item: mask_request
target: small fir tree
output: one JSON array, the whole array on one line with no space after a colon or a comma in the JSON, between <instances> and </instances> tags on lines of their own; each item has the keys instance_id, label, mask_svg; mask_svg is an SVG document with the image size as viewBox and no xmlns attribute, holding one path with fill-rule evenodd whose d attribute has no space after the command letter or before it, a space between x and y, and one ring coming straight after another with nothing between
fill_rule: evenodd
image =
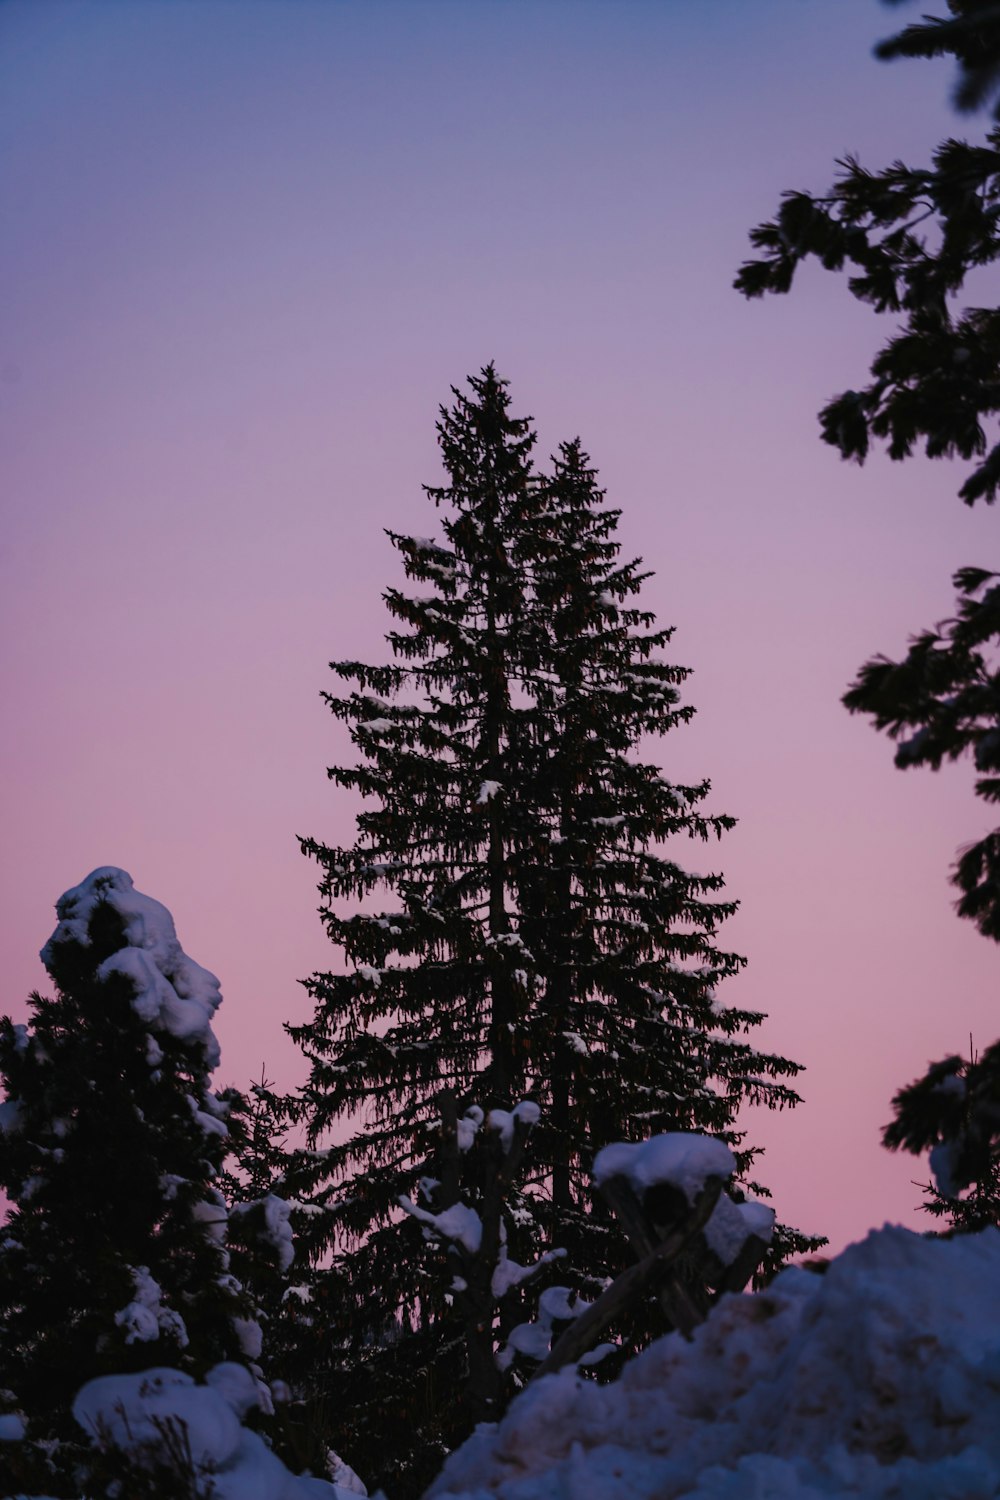
<instances>
[{"instance_id":1,"label":"small fir tree","mask_svg":"<svg viewBox=\"0 0 1000 1500\"><path fill-rule=\"evenodd\" d=\"M449 1090L457 1108L510 1109L522 1098L542 1107L527 1180L509 1183L510 1255L521 1265L568 1243L570 1289L594 1288L629 1255L620 1230L590 1198L587 1176L594 1152L609 1141L672 1129L709 1128L733 1138L736 1111L743 1100L781 1106L797 1099L784 1082L798 1067L736 1039L761 1017L716 1006L712 987L743 963L716 947L715 931L734 906L717 898L722 877L690 875L659 844L674 836L715 837L733 820L698 810L709 786L675 786L635 755L641 736L666 732L692 714L676 700L686 671L661 660L669 634L634 603L643 578L639 563L618 564L615 523L579 443L562 448L552 476L534 470L529 422L511 417L505 384L489 366L441 417L438 432L448 485L427 491L443 512L444 542L390 534L419 593L388 590L394 665L333 664L354 692L327 698L363 758L329 774L365 799L354 846L336 849L308 839L302 847L322 865L323 917L348 971L312 976L315 1019L292 1032L311 1060L306 1096L316 1202L330 1209L311 1244L314 1258L332 1249L347 1321L328 1384L345 1415L338 1444L358 1470L400 1498L419 1490L477 1413L462 1397L465 1342L440 1264L412 1215L399 1222L399 1199L416 1200L419 1179L436 1177L437 1099ZM641 1340L664 1326L656 1321L634 1331Z\"/></svg>"},{"instance_id":2,"label":"small fir tree","mask_svg":"<svg viewBox=\"0 0 1000 1500\"><path fill-rule=\"evenodd\" d=\"M229 1209L229 1247L234 1271L252 1296L264 1331L268 1376L275 1406L269 1434L276 1452L293 1470L321 1473L328 1469L328 1429L330 1424L320 1404L311 1400L313 1363L322 1360L323 1331L312 1314L318 1275L306 1256L298 1255L296 1242L309 1211L295 1196L296 1153L289 1147L291 1100L276 1090L262 1066L260 1079L237 1097L229 1116L229 1153L221 1184Z\"/></svg>"},{"instance_id":3,"label":"small fir tree","mask_svg":"<svg viewBox=\"0 0 1000 1500\"><path fill-rule=\"evenodd\" d=\"M11 1209L0 1231L0 1384L7 1407L26 1414L28 1443L7 1449L22 1466L34 1466L39 1487L51 1494L75 1495L86 1450L71 1414L72 1398L85 1379L169 1364L198 1376L221 1360L252 1360L261 1351L253 1304L231 1273L226 1246L226 1206L217 1184L227 1137L228 1098L211 1091L210 1075L220 1056L210 1022L221 998L217 979L182 952L168 910L136 890L125 871L102 867L57 902L59 924L41 955L56 987L52 998L34 994L26 1026L0 1018L0 1183Z\"/></svg>"},{"instance_id":4,"label":"small fir tree","mask_svg":"<svg viewBox=\"0 0 1000 1500\"><path fill-rule=\"evenodd\" d=\"M1000 1226L1000 1043L995 1043L977 1057L970 1039L970 1057L952 1056L930 1066L923 1077L899 1091L893 1099L894 1120L883 1131L883 1143L890 1149L919 1154L927 1150L933 1181L925 1186L925 1209L934 1216L945 1221L948 1232L976 1232L988 1226Z\"/></svg>"}]
</instances>

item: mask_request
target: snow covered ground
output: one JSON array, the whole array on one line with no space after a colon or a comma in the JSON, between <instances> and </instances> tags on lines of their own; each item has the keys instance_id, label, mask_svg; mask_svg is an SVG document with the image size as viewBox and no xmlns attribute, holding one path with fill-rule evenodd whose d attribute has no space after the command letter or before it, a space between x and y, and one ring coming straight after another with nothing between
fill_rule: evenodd
<instances>
[{"instance_id":1,"label":"snow covered ground","mask_svg":"<svg viewBox=\"0 0 1000 1500\"><path fill-rule=\"evenodd\" d=\"M892 1500L990 1500L1000 1492L1000 1230L952 1240L926 1239L900 1227L885 1227L840 1254L822 1275L797 1267L785 1271L761 1294L726 1297L689 1344L674 1333L631 1362L616 1383L601 1387L568 1371L542 1379L519 1398L499 1426L484 1426L449 1460L426 1500L815 1500L831 1496Z\"/></svg>"}]
</instances>

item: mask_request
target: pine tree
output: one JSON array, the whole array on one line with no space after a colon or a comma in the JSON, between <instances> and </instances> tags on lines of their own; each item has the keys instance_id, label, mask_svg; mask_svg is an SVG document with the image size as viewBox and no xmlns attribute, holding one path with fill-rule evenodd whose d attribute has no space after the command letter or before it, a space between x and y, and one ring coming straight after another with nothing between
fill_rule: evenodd
<instances>
[{"instance_id":1,"label":"pine tree","mask_svg":"<svg viewBox=\"0 0 1000 1500\"><path fill-rule=\"evenodd\" d=\"M679 840L717 841L735 819L701 811L710 783L674 784L637 755L643 736L662 736L691 719L695 709L678 701L689 670L663 659L673 633L637 604L645 574L640 558L621 563L615 533L620 512L607 508L589 460L578 440L562 445L545 488L548 546L535 568L535 593L547 637L531 685L539 710L531 793L538 824L535 843L519 872L521 930L541 969L537 1004L527 1019L531 1095L543 1108L534 1151L551 1177L551 1240L570 1249L570 1262L559 1274L589 1296L629 1258L619 1231L597 1237L589 1173L595 1146L673 1131L709 1131L738 1146L735 1116L743 1101L780 1109L799 1101L786 1082L800 1067L784 1058L758 1053L744 1038L764 1017L718 1003L716 988L742 968L746 960L717 946L718 929L737 904L720 898L721 874L694 874L680 865ZM787 1250L813 1246L784 1229L779 1241ZM745 1173L756 1153L748 1148L738 1158Z\"/></svg>"},{"instance_id":2,"label":"pine tree","mask_svg":"<svg viewBox=\"0 0 1000 1500\"><path fill-rule=\"evenodd\" d=\"M1000 260L1000 129L995 124L982 142L943 140L925 169L898 162L874 173L850 157L838 162L839 176L825 196L787 191L775 219L757 226L749 236L760 257L743 263L735 284L748 298L789 291L798 266L811 257L833 272L849 267L848 291L879 314L895 315L901 323L874 357L867 386L839 394L820 411L822 437L845 457L863 464L874 441L883 443L891 459L906 460L922 442L927 457L975 460L958 493L965 504L994 503L1000 488L1000 444L995 433L1000 404L1000 307L960 305L970 278ZM850 711L866 713L898 743L894 762L901 769L972 757L978 774L975 793L991 806L1000 800L1000 675L995 666L1000 636L1000 587L992 569L968 565L953 575L958 596L953 617L912 636L904 658L875 657L864 664L842 700ZM882 1135L887 1147L917 1152L930 1147L937 1186L928 1188L928 1211L965 1230L999 1220L998 1155L1000 1140L1000 1043L994 1043L979 1061L947 1057L893 1098L895 1118ZM993 102L993 120L1000 119L1000 9L994 0L948 0L949 18L924 16L875 48L881 59L951 56L959 63L953 104L968 113ZM951 877L960 894L955 908L984 935L1000 942L1000 827L960 849Z\"/></svg>"},{"instance_id":3,"label":"pine tree","mask_svg":"<svg viewBox=\"0 0 1000 1500\"><path fill-rule=\"evenodd\" d=\"M935 1217L946 1221L949 1232L976 1232L988 1226L1000 1226L1000 1043L994 1043L979 1057L973 1051L970 1038L970 1057L952 1056L930 1066L923 1077L899 1091L893 1099L894 1120L883 1131L883 1143L890 1149L919 1154L927 1150L933 1181L925 1186L925 1209Z\"/></svg>"},{"instance_id":4,"label":"pine tree","mask_svg":"<svg viewBox=\"0 0 1000 1500\"><path fill-rule=\"evenodd\" d=\"M0 1383L7 1409L21 1409L27 1417L28 1443L4 1446L23 1464L35 1461L39 1485L49 1494L77 1494L74 1470L85 1461L86 1446L69 1412L78 1387L95 1376L170 1364L198 1376L220 1360L248 1361L260 1352L252 1302L231 1274L225 1245L227 1208L216 1184L226 1146L228 1099L211 1091L210 1075L219 1055L210 1022L221 998L216 978L183 954L168 910L135 890L125 871L102 867L62 897L57 906L59 924L41 955L56 987L53 997L31 996L31 1018L25 1026L0 1018L0 1184L12 1207L0 1231Z\"/></svg>"},{"instance_id":5,"label":"pine tree","mask_svg":"<svg viewBox=\"0 0 1000 1500\"><path fill-rule=\"evenodd\" d=\"M754 227L749 238L761 257L743 263L735 284L749 298L790 291L797 268L811 257L833 272L849 267L848 291L879 314L896 316L900 324L872 360L868 385L836 395L820 412L821 436L846 458L863 464L873 444L881 441L892 460L906 460L921 444L927 457L975 460L958 493L965 504L993 503L1000 489L1000 444L995 427L1000 405L1000 307L960 305L970 278L1000 260L1000 127L993 126L983 142L941 141L929 167L913 168L899 161L875 173L850 157L838 163L839 177L825 195L786 191L775 219ZM995 770L992 743L1000 733L1000 719L989 661L1000 639L1000 614L993 587L977 602L973 596L995 574L978 566L956 573L956 618L914 637L906 660L897 664L880 655L864 665L843 701L895 735L908 726L922 731L895 755L899 767L957 758L971 748L982 769ZM963 110L977 109L995 92L1000 74L1000 13L990 0L949 0L950 20L925 16L876 49L883 58L952 55L960 63L955 102ZM961 894L957 909L986 935L1000 940L1000 828L960 853L951 878ZM976 793L992 803L999 795L995 776L979 781ZM960 707L950 696L960 688Z\"/></svg>"},{"instance_id":6,"label":"pine tree","mask_svg":"<svg viewBox=\"0 0 1000 1500\"><path fill-rule=\"evenodd\" d=\"M532 965L514 926L508 865L523 839L523 805L499 790L518 786L527 707L517 703L529 624L525 583L537 500L530 454L535 440L526 421L512 417L504 385L489 368L441 416L438 431L449 487L427 490L434 503L447 506L444 544L390 533L409 578L432 594L385 593L388 609L401 626L388 635L397 664L334 663L334 671L356 690L327 700L364 759L329 775L365 800L354 847L338 850L307 839L302 847L323 866L324 922L351 967L348 973L316 975L308 983L317 1005L312 1024L291 1030L312 1063L305 1095L311 1143L324 1141L332 1127L348 1124L350 1137L325 1146L312 1165L316 1202L330 1206L325 1219L315 1219L314 1257L336 1248L332 1274L341 1343L330 1378L331 1406L344 1415L336 1445L366 1480L384 1483L399 1500L403 1481L419 1490L465 1428L450 1399L461 1387L463 1334L445 1299L435 1257L414 1220L400 1224L398 1202L431 1173L440 1138L437 1098L446 1089L464 1104L505 1104L524 1069L518 1054L518 1025L526 1009ZM341 913L335 902L381 891L392 893L392 907Z\"/></svg>"},{"instance_id":7,"label":"pine tree","mask_svg":"<svg viewBox=\"0 0 1000 1500\"><path fill-rule=\"evenodd\" d=\"M398 1499L420 1488L474 1415L460 1400L464 1341L438 1260L413 1217L400 1224L397 1204L437 1171L439 1095L488 1111L529 1098L543 1110L526 1183L509 1185L510 1254L526 1265L569 1235L572 1287L593 1289L629 1255L617 1227L590 1199L587 1175L594 1151L611 1140L667 1129L709 1128L733 1138L735 1113L744 1098L781 1106L797 1098L779 1079L798 1069L733 1039L761 1018L715 1005L712 987L743 962L715 947L715 930L734 906L714 898L722 877L690 875L657 846L664 838L719 835L733 820L697 810L709 787L672 785L634 755L641 735L665 732L691 716L676 700L686 672L659 658L670 635L632 603L644 577L638 563L617 564L614 524L579 444L565 446L551 477L534 470L530 424L511 416L505 385L488 366L441 416L438 433L449 485L427 491L443 512L444 543L390 533L419 595L388 590L394 665L333 664L354 691L327 701L349 730L363 760L330 776L366 799L350 849L303 840L303 849L322 865L323 920L349 971L312 976L315 1020L292 1031L312 1064L306 1099L316 1200L330 1209L311 1250L335 1250L332 1272L344 1305L344 1335L330 1386L347 1415L337 1441L351 1464ZM349 1122L350 1138L326 1144L330 1131ZM341 912L342 899L365 900L364 909Z\"/></svg>"}]
</instances>

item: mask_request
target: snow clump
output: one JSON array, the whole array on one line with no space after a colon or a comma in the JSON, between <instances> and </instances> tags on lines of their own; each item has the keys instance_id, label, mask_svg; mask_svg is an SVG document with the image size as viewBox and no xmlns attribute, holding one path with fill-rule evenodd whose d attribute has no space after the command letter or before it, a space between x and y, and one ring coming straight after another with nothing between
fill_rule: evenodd
<instances>
[{"instance_id":1,"label":"snow clump","mask_svg":"<svg viewBox=\"0 0 1000 1500\"><path fill-rule=\"evenodd\" d=\"M287 1272L295 1259L294 1237L290 1219L292 1204L274 1194L269 1194L263 1198L242 1204L234 1204L230 1212L230 1217L236 1217L260 1209L264 1223L260 1237L275 1250L279 1268L282 1273Z\"/></svg>"},{"instance_id":2,"label":"snow clump","mask_svg":"<svg viewBox=\"0 0 1000 1500\"><path fill-rule=\"evenodd\" d=\"M134 986L133 1008L153 1033L167 1033L181 1041L201 1046L209 1072L219 1064L220 1050L210 1024L222 998L218 978L189 958L180 946L171 913L159 902L135 890L130 875L115 867L100 867L89 874L85 880L62 895L56 905L58 925L39 956L57 982L61 948L66 944L91 947L91 922L101 906L110 907L122 920L126 945L99 964L97 975L102 980L116 973L124 974Z\"/></svg>"},{"instance_id":3,"label":"snow clump","mask_svg":"<svg viewBox=\"0 0 1000 1500\"><path fill-rule=\"evenodd\" d=\"M986 1500L1000 1492L1000 1230L946 1240L888 1226L842 1252L821 1275L796 1266L785 1270L761 1293L724 1296L688 1343L676 1332L660 1340L627 1365L618 1381L601 1387L566 1370L528 1386L499 1425L484 1425L448 1459L427 1500L561 1500L578 1493L595 1500L817 1500L832 1496L882 1500Z\"/></svg>"}]
</instances>

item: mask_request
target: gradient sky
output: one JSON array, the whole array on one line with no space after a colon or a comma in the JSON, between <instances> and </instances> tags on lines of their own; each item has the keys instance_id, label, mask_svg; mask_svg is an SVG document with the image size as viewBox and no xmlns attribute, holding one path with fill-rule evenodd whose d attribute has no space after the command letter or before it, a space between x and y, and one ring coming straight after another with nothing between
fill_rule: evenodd
<instances>
[{"instance_id":1,"label":"gradient sky","mask_svg":"<svg viewBox=\"0 0 1000 1500\"><path fill-rule=\"evenodd\" d=\"M383 529L436 530L421 484L439 478L433 421L449 387L494 358L520 412L536 416L543 454L579 432L622 516L622 544L656 570L645 599L675 634L698 719L663 742L656 756L675 779L712 777L711 806L741 819L721 846L691 848L691 867L721 869L741 907L726 936L750 961L727 998L770 1014L757 1040L806 1064L795 1114L749 1116L781 1217L841 1243L888 1219L926 1228L915 1208L923 1165L880 1149L891 1094L934 1058L997 1037L996 950L953 915L946 873L955 849L988 826L967 768L897 773L888 742L838 704L859 663L948 613L957 565L996 562L993 514L959 504L959 470L921 460L847 467L819 439L815 412L830 394L860 382L885 327L849 299L843 280L812 270L789 298L748 305L730 288L751 225L771 212L782 188L828 186L835 156L922 161L942 134L980 131L951 117L943 65L875 63L870 45L901 17L868 0L205 0L7 0L0 8L0 249L4 806L0 927L7 1010L21 1018L58 895L98 864L117 863L174 912L182 944L223 980L221 1082L246 1083L262 1066L283 1085L303 1076L281 1022L309 1014L298 979L334 960L316 915L316 870L299 855L295 834L348 840L353 806L324 776L343 747L319 698L332 656L384 658L382 588L401 579Z\"/></svg>"}]
</instances>

